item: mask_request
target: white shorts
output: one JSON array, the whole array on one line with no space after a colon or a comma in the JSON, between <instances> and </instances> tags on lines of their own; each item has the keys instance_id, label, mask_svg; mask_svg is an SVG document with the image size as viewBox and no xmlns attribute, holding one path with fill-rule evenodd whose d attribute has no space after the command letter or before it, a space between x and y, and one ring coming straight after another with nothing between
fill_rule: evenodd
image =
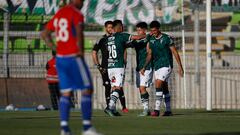
<instances>
[{"instance_id":1,"label":"white shorts","mask_svg":"<svg viewBox=\"0 0 240 135\"><path fill-rule=\"evenodd\" d=\"M110 68L112 69L108 69L108 73L111 84L112 87L117 86L117 87L121 87L123 86L124 78L124 68Z\"/></svg>"},{"instance_id":2,"label":"white shorts","mask_svg":"<svg viewBox=\"0 0 240 135\"><path fill-rule=\"evenodd\" d=\"M138 89L141 85L142 86L148 87L152 84L153 74L153 70L152 69L148 70L145 70L145 72L143 76L140 72L136 72L136 85Z\"/></svg>"},{"instance_id":3,"label":"white shorts","mask_svg":"<svg viewBox=\"0 0 240 135\"><path fill-rule=\"evenodd\" d=\"M169 78L172 71L171 67L163 67L159 69L154 72L155 79L158 80L156 79L161 80L167 82L168 82L168 78Z\"/></svg>"}]
</instances>

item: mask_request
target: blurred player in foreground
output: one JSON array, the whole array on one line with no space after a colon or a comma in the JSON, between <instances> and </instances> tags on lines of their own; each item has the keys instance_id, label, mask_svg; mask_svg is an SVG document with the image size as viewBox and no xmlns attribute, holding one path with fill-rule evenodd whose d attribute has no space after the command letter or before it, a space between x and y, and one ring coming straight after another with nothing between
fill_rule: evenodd
<instances>
[{"instance_id":1,"label":"blurred player in foreground","mask_svg":"<svg viewBox=\"0 0 240 135\"><path fill-rule=\"evenodd\" d=\"M60 87L61 93L59 111L60 109L60 115L61 123L60 121L61 129L61 135L72 135L68 124L70 112L70 101L71 91L76 90L81 90L82 95L81 100L82 118L83 130L82 135L100 135L100 133L97 133L93 126L91 121L92 115L92 99L93 87L91 78L89 70L85 62L84 57L84 36L83 34L84 18L80 10L83 5L83 0L71 0L69 4L61 8L53 17L48 23L42 33L42 36L47 45L53 50L57 49L56 50L57 54L56 62L57 70L59 77ZM57 46L55 46L51 36L51 32L55 32Z\"/></svg>"}]
</instances>

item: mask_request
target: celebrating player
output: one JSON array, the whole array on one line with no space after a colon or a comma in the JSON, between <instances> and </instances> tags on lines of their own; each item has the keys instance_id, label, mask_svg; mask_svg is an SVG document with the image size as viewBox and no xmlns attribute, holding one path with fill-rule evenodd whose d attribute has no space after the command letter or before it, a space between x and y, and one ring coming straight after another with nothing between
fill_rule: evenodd
<instances>
[{"instance_id":1,"label":"celebrating player","mask_svg":"<svg viewBox=\"0 0 240 135\"><path fill-rule=\"evenodd\" d=\"M151 60L153 57L153 63L155 72L154 73L155 77L156 97L155 108L153 112L150 114L153 116L159 116L160 112L160 108L161 102L163 98L163 93L165 96L165 100L166 110L163 115L164 116L168 116L172 115L170 103L170 96L167 82L172 70L173 66L173 61L172 54L174 55L179 67L179 75L183 77L183 70L181 62L180 57L174 45L173 39L168 35L160 32L160 23L157 21L152 21L150 24L150 28L152 35L149 40L149 42L147 46L148 50L148 54L144 65L140 72L144 75L148 64Z\"/></svg>"},{"instance_id":2,"label":"celebrating player","mask_svg":"<svg viewBox=\"0 0 240 135\"><path fill-rule=\"evenodd\" d=\"M149 63L145 68L145 73L143 76L140 72L140 69L142 69L145 63L147 55L147 51L146 47L148 42L147 38L151 37L148 34L147 37L143 39L139 40L134 40L127 46L134 47L136 51L136 60L137 64L136 71L136 84L139 89L142 104L143 108L143 112L138 116L146 116L150 115L149 104L149 95L146 89L146 88L150 86L152 82L153 71L152 70L152 62ZM141 22L136 25L137 34L140 35L146 35L147 30L148 26L146 22Z\"/></svg>"},{"instance_id":3,"label":"celebrating player","mask_svg":"<svg viewBox=\"0 0 240 135\"><path fill-rule=\"evenodd\" d=\"M105 97L107 106L104 111L106 113L107 113L107 109L109 109L108 105L109 105L110 100L111 88L110 80L109 79L107 70L108 64L108 49L107 40L112 34L113 28L113 22L111 21L106 21L105 24L105 28L106 34L94 45L92 53L92 57L95 65L96 65L102 76L103 84L105 88ZM126 104L125 100L124 93L122 92L119 98L120 98L120 101L123 107L122 111L126 110ZM101 50L102 60L101 64L99 64L98 56L97 54L99 50Z\"/></svg>"},{"instance_id":4,"label":"celebrating player","mask_svg":"<svg viewBox=\"0 0 240 135\"><path fill-rule=\"evenodd\" d=\"M125 46L128 41L132 40L136 40L140 39L145 38L145 35L134 36L130 36L132 35L126 33L122 33L123 31L123 25L121 20L115 20L113 23L114 32L112 36L108 37L107 43L108 45L108 50L109 54L108 61L108 73L111 83L112 89L112 93L110 99L108 114L111 116L118 116L119 114L116 110L116 103L120 95L121 91L121 87L123 87L124 73L124 68L125 64L124 57Z\"/></svg>"},{"instance_id":5,"label":"celebrating player","mask_svg":"<svg viewBox=\"0 0 240 135\"><path fill-rule=\"evenodd\" d=\"M56 47L57 56L56 61L57 70L59 77L61 94L60 101L60 107L59 105L60 115L61 135L72 135L68 124L70 111L70 101L71 91L80 89L82 94L81 103L82 114L83 124L83 135L100 135L93 127L91 122L92 110L92 99L93 87L91 78L89 70L84 60L84 37L83 32L84 18L80 10L83 5L83 0L71 0L70 4L63 7L58 11L48 23L46 27L42 33L42 36L48 46L54 51ZM57 46L55 46L51 36L51 32L55 32L56 38Z\"/></svg>"}]
</instances>

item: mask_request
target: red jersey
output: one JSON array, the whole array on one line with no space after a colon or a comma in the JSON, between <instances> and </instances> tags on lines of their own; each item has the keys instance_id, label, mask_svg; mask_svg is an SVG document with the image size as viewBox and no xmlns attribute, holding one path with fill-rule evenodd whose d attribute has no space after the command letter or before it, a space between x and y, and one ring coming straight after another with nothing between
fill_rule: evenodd
<instances>
[{"instance_id":1,"label":"red jersey","mask_svg":"<svg viewBox=\"0 0 240 135\"><path fill-rule=\"evenodd\" d=\"M58 11L48 23L46 26L47 29L51 31L55 31L57 46L56 51L57 49L57 55L73 55L79 52L79 48L77 44L76 26L84 22L84 18L81 12L77 8L72 5L69 5L65 6Z\"/></svg>"},{"instance_id":2,"label":"red jersey","mask_svg":"<svg viewBox=\"0 0 240 135\"><path fill-rule=\"evenodd\" d=\"M48 83L57 83L58 81L58 77L56 69L56 58L54 57L52 58L47 62L46 66L47 72L46 79Z\"/></svg>"}]
</instances>

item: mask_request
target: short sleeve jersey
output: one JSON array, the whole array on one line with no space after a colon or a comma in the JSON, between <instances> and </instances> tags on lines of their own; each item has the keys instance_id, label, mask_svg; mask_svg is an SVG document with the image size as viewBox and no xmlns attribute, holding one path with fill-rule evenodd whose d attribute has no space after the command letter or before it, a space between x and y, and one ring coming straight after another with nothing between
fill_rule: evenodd
<instances>
[{"instance_id":1,"label":"short sleeve jersey","mask_svg":"<svg viewBox=\"0 0 240 135\"><path fill-rule=\"evenodd\" d=\"M108 68L124 68L124 52L125 46L128 41L130 41L131 35L126 33L122 33L116 32L118 33L114 33L112 36L108 37L108 42L107 40L108 48L108 55L109 53L108 60Z\"/></svg>"},{"instance_id":2,"label":"short sleeve jersey","mask_svg":"<svg viewBox=\"0 0 240 135\"><path fill-rule=\"evenodd\" d=\"M150 35L147 35L146 38L139 40L135 40L132 42L134 49L135 47L136 53L136 58L137 64L136 71L140 71L143 67L146 61L147 54L147 50L146 47L148 42L148 38L150 38ZM152 60L146 67L145 69L148 70L152 67Z\"/></svg>"},{"instance_id":3,"label":"short sleeve jersey","mask_svg":"<svg viewBox=\"0 0 240 135\"><path fill-rule=\"evenodd\" d=\"M45 28L51 31L54 31L55 33L57 45L57 54L60 55L70 55L75 54L79 52L79 48L77 44L77 40L76 27L80 24L84 22L84 18L82 14L78 9L71 5L67 5L59 10L47 24Z\"/></svg>"},{"instance_id":4,"label":"short sleeve jersey","mask_svg":"<svg viewBox=\"0 0 240 135\"><path fill-rule=\"evenodd\" d=\"M93 48L94 51L98 52L99 50L101 51L102 59L101 66L105 68L107 68L108 64L108 54L109 56L108 51L108 46L107 42L108 44L107 40L108 42L108 37L107 35L103 35L103 37L98 41L96 43Z\"/></svg>"},{"instance_id":5,"label":"short sleeve jersey","mask_svg":"<svg viewBox=\"0 0 240 135\"><path fill-rule=\"evenodd\" d=\"M169 66L173 67L173 60L172 53L170 49L170 47L174 45L173 38L166 34L162 33L162 35L158 38L151 36L149 40L150 47L152 51L152 53L154 69L157 70L160 68L165 67L169 67Z\"/></svg>"}]
</instances>

